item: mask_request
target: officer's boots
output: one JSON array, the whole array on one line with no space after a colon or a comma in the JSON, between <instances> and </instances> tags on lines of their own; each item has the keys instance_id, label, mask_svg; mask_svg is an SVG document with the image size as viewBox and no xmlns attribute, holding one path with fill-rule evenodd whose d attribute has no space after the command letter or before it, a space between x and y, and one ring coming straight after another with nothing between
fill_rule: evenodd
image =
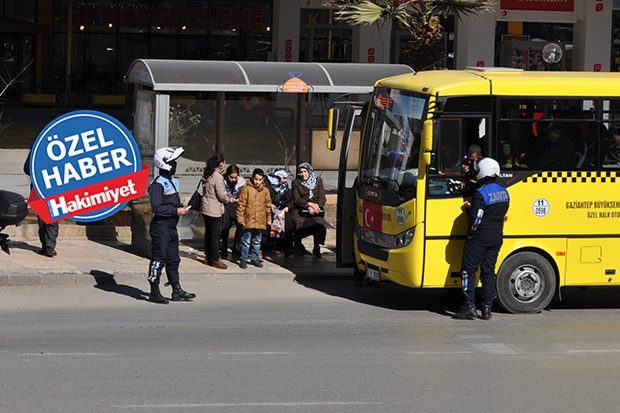
<instances>
[{"instance_id":1,"label":"officer's boots","mask_svg":"<svg viewBox=\"0 0 620 413\"><path fill-rule=\"evenodd\" d=\"M476 318L477 316L476 309L474 303L472 303L468 301L465 301L460 310L451 317L454 319L461 319L472 320Z\"/></svg>"},{"instance_id":2,"label":"officer's boots","mask_svg":"<svg viewBox=\"0 0 620 413\"><path fill-rule=\"evenodd\" d=\"M154 303L163 304L168 304L169 300L163 296L161 294L158 283L150 283L151 289L150 293L147 299L149 301Z\"/></svg>"},{"instance_id":3,"label":"officer's boots","mask_svg":"<svg viewBox=\"0 0 620 413\"><path fill-rule=\"evenodd\" d=\"M482 305L481 314L481 318L484 320L490 320L492 316L491 310L492 306L492 304L487 305L485 304Z\"/></svg>"},{"instance_id":4,"label":"officer's boots","mask_svg":"<svg viewBox=\"0 0 620 413\"><path fill-rule=\"evenodd\" d=\"M179 282L174 284L171 284L173 290L171 298L172 301L190 301L196 297L195 293L190 293L183 290Z\"/></svg>"}]
</instances>

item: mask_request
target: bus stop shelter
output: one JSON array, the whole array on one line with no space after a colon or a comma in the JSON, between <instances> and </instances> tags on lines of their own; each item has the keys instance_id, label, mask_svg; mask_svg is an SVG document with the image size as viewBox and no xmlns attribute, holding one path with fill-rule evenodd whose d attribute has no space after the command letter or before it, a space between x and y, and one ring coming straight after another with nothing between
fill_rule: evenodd
<instances>
[{"instance_id":1,"label":"bus stop shelter","mask_svg":"<svg viewBox=\"0 0 620 413\"><path fill-rule=\"evenodd\" d=\"M257 93L287 93L297 95L299 109L296 116L297 144L296 158L299 163L307 159L306 124L306 107L309 95L314 93L333 94L369 94L377 80L385 77L414 72L408 65L342 63L292 62L256 62L138 59L131 64L125 77L125 82L136 85L137 90L146 90L163 94L175 92L193 93L202 92L213 92L217 93L216 108L216 130L215 149L219 152L223 151L226 133L224 129L224 109L226 92ZM165 108L159 112L163 116L168 114L169 109ZM161 140L158 144L168 144Z\"/></svg>"}]
</instances>

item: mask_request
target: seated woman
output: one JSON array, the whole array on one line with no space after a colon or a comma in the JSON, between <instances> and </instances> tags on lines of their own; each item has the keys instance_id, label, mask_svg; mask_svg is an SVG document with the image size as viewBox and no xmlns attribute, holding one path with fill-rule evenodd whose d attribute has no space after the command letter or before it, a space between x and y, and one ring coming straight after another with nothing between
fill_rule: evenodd
<instances>
[{"instance_id":1,"label":"seated woman","mask_svg":"<svg viewBox=\"0 0 620 413\"><path fill-rule=\"evenodd\" d=\"M268 174L265 182L270 194L272 203L271 207L274 214L280 211L284 211L284 232L281 234L272 234L277 237L274 241L278 241L283 246L286 256L292 255L293 249L294 235L292 217L292 211L294 206L293 202L292 193L287 183L288 173L284 168L277 168ZM262 240L274 239L268 235Z\"/></svg>"},{"instance_id":2,"label":"seated woman","mask_svg":"<svg viewBox=\"0 0 620 413\"><path fill-rule=\"evenodd\" d=\"M309 235L313 235L314 243L313 254L317 257L321 257L320 245L325 243L326 233L326 223L323 217L326 198L322 178L317 176L314 172L312 167L309 163L303 162L297 168L297 178L292 181L292 191L294 206L292 217L295 233L295 246L296 252L300 255L305 254L305 248L301 240Z\"/></svg>"}]
</instances>

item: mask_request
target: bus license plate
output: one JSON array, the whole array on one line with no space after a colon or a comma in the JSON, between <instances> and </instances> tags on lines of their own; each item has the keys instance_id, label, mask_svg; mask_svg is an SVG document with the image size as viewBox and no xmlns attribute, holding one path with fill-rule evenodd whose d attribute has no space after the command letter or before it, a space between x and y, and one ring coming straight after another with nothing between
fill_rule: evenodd
<instances>
[{"instance_id":1,"label":"bus license plate","mask_svg":"<svg viewBox=\"0 0 620 413\"><path fill-rule=\"evenodd\" d=\"M373 281L380 282L381 280L380 273L378 269L371 268L367 268L366 271L366 277L371 280Z\"/></svg>"}]
</instances>

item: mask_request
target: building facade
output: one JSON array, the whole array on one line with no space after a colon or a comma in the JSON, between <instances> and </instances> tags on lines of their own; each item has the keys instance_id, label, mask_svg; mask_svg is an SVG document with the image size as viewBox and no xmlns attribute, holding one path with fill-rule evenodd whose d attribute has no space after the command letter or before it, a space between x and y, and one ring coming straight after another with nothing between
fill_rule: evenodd
<instances>
[{"instance_id":1,"label":"building facade","mask_svg":"<svg viewBox=\"0 0 620 413\"><path fill-rule=\"evenodd\" d=\"M68 109L113 107L129 129L133 128L134 86L123 81L130 65L137 59L309 62L406 63L410 34L394 22L378 25L350 27L337 20L334 11L324 5L325 0L182 0L0 0L0 42L3 47L0 79L16 79L1 94L6 118L11 117L12 127L3 129L0 111L0 143L17 142L18 147L29 148L37 133L60 112ZM620 0L498 0L495 11L459 20L449 16L442 16L445 55L438 67L459 69L469 66L506 66L532 70L616 71L620 66ZM215 149L228 153L227 161L240 164L292 165L300 153L307 154L323 145L327 108L333 96L317 93L302 99L287 93L245 93L236 91L218 94L207 92L170 94L170 142L186 146L186 156L200 162ZM549 44L558 45L553 56L562 58L550 65L543 57L543 48ZM37 106L51 109L34 117L26 110ZM307 147L297 150L301 142L307 142Z\"/></svg>"},{"instance_id":2,"label":"building facade","mask_svg":"<svg viewBox=\"0 0 620 413\"><path fill-rule=\"evenodd\" d=\"M3 79L20 73L23 81L3 93L6 100L18 99L24 93L63 94L69 86L73 95L112 95L129 93L122 77L131 63L137 58L212 60L398 63L403 62L402 51L407 48L408 33L394 24L350 27L335 19L334 11L324 6L325 0L248 0L202 1L147 0L137 1L99 0L0 0L0 41L3 46ZM446 56L443 67L454 68L507 65L533 70L550 69L539 62L541 47L550 42L557 42L562 49L564 58L558 68L566 70L606 71L617 70L620 63L619 18L613 10L620 5L614 0L562 1L536 0L498 0L495 12L459 20L447 19L445 36Z\"/></svg>"}]
</instances>

